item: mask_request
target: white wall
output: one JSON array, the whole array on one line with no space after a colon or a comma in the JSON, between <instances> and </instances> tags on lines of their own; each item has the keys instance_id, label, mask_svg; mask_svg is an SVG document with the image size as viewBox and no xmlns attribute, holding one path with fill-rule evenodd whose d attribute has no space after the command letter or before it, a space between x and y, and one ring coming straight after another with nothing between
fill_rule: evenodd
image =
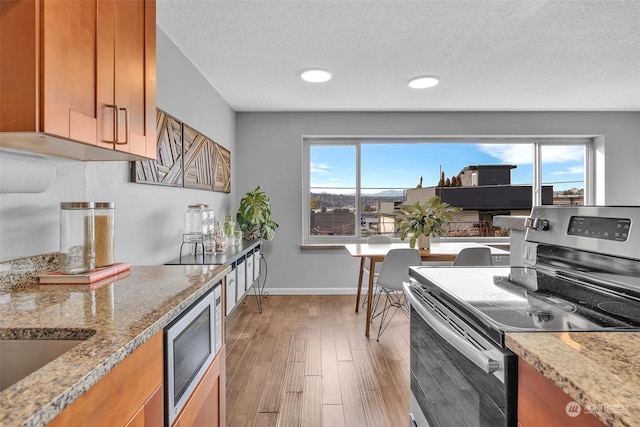
<instances>
[{"instance_id":1,"label":"white wall","mask_svg":"<svg viewBox=\"0 0 640 427\"><path fill-rule=\"evenodd\" d=\"M606 182L606 188L597 189L597 203L602 204L623 204L640 205L640 193L628 185L635 182L636 163L640 156L640 113L470 113L237 113L237 126L238 190L239 194L252 189L259 184L271 198L274 219L280 224L275 240L266 244L265 252L268 260L268 286L275 292L344 292L355 288L359 261L350 257L345 250L321 251L303 251L299 248L302 241L302 136L345 135L368 136L507 135L603 135L597 139L598 163L596 182ZM606 161L601 156L606 150Z\"/></svg>"},{"instance_id":2,"label":"white wall","mask_svg":"<svg viewBox=\"0 0 640 427\"><path fill-rule=\"evenodd\" d=\"M161 264L178 257L185 210L189 204L204 203L214 206L218 219L235 210L235 198L229 194L189 189L130 183L130 162L81 162L50 157L57 167L57 177L48 190L40 194L0 194L0 261L55 251L59 250L59 203L63 201L113 201L116 205L116 260L139 265ZM204 78L165 34L158 27L157 38L157 106L201 132L231 151L232 165L232 191L236 180L235 113L208 81Z\"/></svg>"}]
</instances>

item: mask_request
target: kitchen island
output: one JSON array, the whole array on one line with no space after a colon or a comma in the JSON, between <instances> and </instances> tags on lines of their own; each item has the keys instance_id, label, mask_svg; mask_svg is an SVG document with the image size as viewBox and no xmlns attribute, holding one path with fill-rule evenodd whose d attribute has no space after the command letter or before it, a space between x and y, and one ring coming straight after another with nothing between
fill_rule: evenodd
<instances>
[{"instance_id":1,"label":"kitchen island","mask_svg":"<svg viewBox=\"0 0 640 427\"><path fill-rule=\"evenodd\" d=\"M40 369L0 393L0 426L44 426L148 340L161 330L179 314L224 279L230 268L225 266L203 266L197 271L187 266L133 266L129 273L122 274L112 280L105 280L97 286L81 285L41 285L0 293L0 339L30 338L35 339L80 339L84 341Z\"/></svg>"},{"instance_id":2,"label":"kitchen island","mask_svg":"<svg viewBox=\"0 0 640 427\"><path fill-rule=\"evenodd\" d=\"M637 352L640 347L640 332L563 332L561 333L509 333L506 337L506 345L520 357L586 410L608 426L640 426L640 359Z\"/></svg>"}]
</instances>

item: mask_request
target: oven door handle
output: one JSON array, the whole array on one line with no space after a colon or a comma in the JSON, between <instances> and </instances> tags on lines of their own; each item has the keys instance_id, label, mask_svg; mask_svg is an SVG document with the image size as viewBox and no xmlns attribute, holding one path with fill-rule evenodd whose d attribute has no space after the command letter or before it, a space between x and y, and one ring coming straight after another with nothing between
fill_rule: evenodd
<instances>
[{"instance_id":1,"label":"oven door handle","mask_svg":"<svg viewBox=\"0 0 640 427\"><path fill-rule=\"evenodd\" d=\"M423 304L415 296L409 287L408 283L403 283L404 291L409 300L411 305L426 322L444 339L473 363L486 373L492 373L501 369L501 363L488 357L478 349L470 343L451 330L449 326L443 322L439 320L427 310Z\"/></svg>"}]
</instances>

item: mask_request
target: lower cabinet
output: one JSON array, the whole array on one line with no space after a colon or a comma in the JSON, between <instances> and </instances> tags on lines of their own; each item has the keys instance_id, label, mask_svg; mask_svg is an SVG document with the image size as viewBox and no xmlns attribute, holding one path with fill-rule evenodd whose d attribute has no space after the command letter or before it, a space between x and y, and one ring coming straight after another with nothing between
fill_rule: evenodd
<instances>
[{"instance_id":1,"label":"lower cabinet","mask_svg":"<svg viewBox=\"0 0 640 427\"><path fill-rule=\"evenodd\" d=\"M159 386L153 394L138 411L130 421L126 425L126 427L139 427L160 426L164 425L164 386Z\"/></svg>"},{"instance_id":2,"label":"lower cabinet","mask_svg":"<svg viewBox=\"0 0 640 427\"><path fill-rule=\"evenodd\" d=\"M519 358L518 367L518 425L522 427L535 427L539 426L552 427L604 427L603 423L577 403L548 379L541 374L533 367L523 360Z\"/></svg>"},{"instance_id":3,"label":"lower cabinet","mask_svg":"<svg viewBox=\"0 0 640 427\"><path fill-rule=\"evenodd\" d=\"M231 272L227 274L225 282L226 290L225 288L226 294L225 296L226 300L225 311L225 315L229 315L235 306L238 299L241 295L239 292L237 295L236 273L236 269L234 264Z\"/></svg>"},{"instance_id":4,"label":"lower cabinet","mask_svg":"<svg viewBox=\"0 0 640 427\"><path fill-rule=\"evenodd\" d=\"M225 358L226 346L223 345L221 350L216 357L205 375L196 388L180 414L174 423L172 427L194 427L198 426L217 427L222 427L226 426L226 409L225 386L226 379L225 374Z\"/></svg>"},{"instance_id":5,"label":"lower cabinet","mask_svg":"<svg viewBox=\"0 0 640 427\"><path fill-rule=\"evenodd\" d=\"M161 330L115 367L93 386L53 419L47 426L52 427L61 427L74 425L115 427L120 426L153 427L162 426L164 422L163 355L163 336Z\"/></svg>"}]
</instances>

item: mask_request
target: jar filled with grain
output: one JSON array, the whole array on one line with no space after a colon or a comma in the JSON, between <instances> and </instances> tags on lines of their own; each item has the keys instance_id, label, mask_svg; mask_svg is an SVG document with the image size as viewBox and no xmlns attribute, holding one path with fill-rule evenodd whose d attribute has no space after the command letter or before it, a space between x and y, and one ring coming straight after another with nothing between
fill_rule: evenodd
<instances>
[{"instance_id":1,"label":"jar filled with grain","mask_svg":"<svg viewBox=\"0 0 640 427\"><path fill-rule=\"evenodd\" d=\"M105 267L114 264L114 259L115 221L115 204L112 202L95 202L95 267Z\"/></svg>"}]
</instances>

